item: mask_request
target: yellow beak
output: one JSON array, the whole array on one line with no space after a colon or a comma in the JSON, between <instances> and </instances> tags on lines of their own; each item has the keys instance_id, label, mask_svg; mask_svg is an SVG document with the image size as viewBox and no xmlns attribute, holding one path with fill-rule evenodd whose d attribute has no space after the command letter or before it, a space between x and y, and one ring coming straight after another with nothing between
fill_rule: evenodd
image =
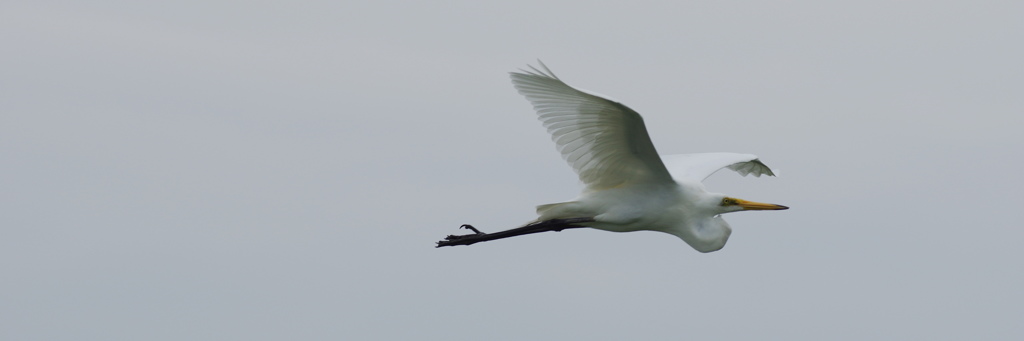
<instances>
[{"instance_id":1,"label":"yellow beak","mask_svg":"<svg viewBox=\"0 0 1024 341\"><path fill-rule=\"evenodd\" d=\"M790 208L786 206L766 203L754 202L740 199L736 199L736 205L741 207L745 210L785 210Z\"/></svg>"}]
</instances>

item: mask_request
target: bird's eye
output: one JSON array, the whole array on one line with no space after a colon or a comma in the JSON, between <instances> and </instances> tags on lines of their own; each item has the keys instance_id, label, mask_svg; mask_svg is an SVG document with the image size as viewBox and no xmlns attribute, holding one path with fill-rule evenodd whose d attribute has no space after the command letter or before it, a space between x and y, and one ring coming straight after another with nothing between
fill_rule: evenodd
<instances>
[{"instance_id":1,"label":"bird's eye","mask_svg":"<svg viewBox=\"0 0 1024 341\"><path fill-rule=\"evenodd\" d=\"M738 202L734 199L730 198L726 197L728 198L724 198L721 203L721 206L727 206L736 205L737 203Z\"/></svg>"}]
</instances>

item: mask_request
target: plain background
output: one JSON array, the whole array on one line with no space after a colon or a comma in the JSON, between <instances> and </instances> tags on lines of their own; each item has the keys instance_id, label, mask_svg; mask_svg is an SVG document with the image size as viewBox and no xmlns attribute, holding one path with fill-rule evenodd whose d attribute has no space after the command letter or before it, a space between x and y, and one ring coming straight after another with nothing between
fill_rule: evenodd
<instances>
[{"instance_id":1,"label":"plain background","mask_svg":"<svg viewBox=\"0 0 1024 341\"><path fill-rule=\"evenodd\" d=\"M1017 1L731 1L697 2L521 1L498 4L476 1L153 1L5 1L0 15L0 340L767 340L1018 340L1024 337L1024 198L1024 154L1024 3ZM488 232L517 226L534 218L533 206L572 199L581 187L506 74L540 58L569 84L612 96L642 113L661 154L725 151L757 154L782 176L757 179L723 171L707 180L708 188L745 199L791 205L788 211L727 214L735 232L723 251L701 255L670 234L578 230L527 236L464 247L434 249L433 243L468 222Z\"/></svg>"}]
</instances>

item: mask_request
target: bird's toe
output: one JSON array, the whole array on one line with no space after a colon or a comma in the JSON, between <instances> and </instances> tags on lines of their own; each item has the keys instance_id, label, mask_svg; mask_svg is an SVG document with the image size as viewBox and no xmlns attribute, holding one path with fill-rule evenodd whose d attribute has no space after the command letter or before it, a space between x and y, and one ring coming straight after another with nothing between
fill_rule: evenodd
<instances>
[{"instance_id":1,"label":"bird's toe","mask_svg":"<svg viewBox=\"0 0 1024 341\"><path fill-rule=\"evenodd\" d=\"M484 234L473 226L468 224L464 224L459 227L471 230L476 234Z\"/></svg>"}]
</instances>

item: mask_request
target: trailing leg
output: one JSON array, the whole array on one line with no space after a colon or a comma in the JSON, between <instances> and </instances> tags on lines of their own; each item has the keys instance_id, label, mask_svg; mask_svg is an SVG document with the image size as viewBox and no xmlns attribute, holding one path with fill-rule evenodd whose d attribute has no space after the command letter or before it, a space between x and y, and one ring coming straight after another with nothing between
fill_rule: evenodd
<instances>
[{"instance_id":1,"label":"trailing leg","mask_svg":"<svg viewBox=\"0 0 1024 341\"><path fill-rule=\"evenodd\" d=\"M465 224L460 227L474 231L474 234L460 235L449 235L443 240L437 242L437 247L461 245L470 245L479 242L487 241L506 238L522 235L551 231L560 231L566 229L587 227L579 224L593 222L594 218L569 218L567 219L553 219L529 224L525 226L508 230L492 233L485 233L481 232L471 225Z\"/></svg>"}]
</instances>

